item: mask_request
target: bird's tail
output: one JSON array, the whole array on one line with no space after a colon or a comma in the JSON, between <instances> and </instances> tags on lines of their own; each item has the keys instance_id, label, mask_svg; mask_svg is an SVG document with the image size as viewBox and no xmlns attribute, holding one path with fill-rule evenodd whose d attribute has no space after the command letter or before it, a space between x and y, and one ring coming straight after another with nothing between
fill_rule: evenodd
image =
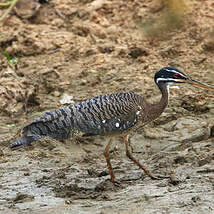
<instances>
[{"instance_id":1,"label":"bird's tail","mask_svg":"<svg viewBox=\"0 0 214 214\"><path fill-rule=\"evenodd\" d=\"M23 147L30 145L32 142L37 140L41 138L41 136L23 136L10 144L12 145L10 146L12 150L15 150L20 148Z\"/></svg>"}]
</instances>

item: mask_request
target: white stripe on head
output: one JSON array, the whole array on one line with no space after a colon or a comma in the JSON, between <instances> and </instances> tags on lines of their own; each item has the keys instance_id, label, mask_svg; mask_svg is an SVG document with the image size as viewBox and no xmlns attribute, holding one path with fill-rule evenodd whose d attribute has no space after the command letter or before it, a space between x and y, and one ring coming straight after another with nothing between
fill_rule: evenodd
<instances>
[{"instance_id":1,"label":"white stripe on head","mask_svg":"<svg viewBox=\"0 0 214 214\"><path fill-rule=\"evenodd\" d=\"M176 81L176 79L170 78L157 78L156 81L156 83L159 83L159 81L167 81L176 82L180 83L180 81Z\"/></svg>"},{"instance_id":2,"label":"white stripe on head","mask_svg":"<svg viewBox=\"0 0 214 214\"><path fill-rule=\"evenodd\" d=\"M177 73L178 74L185 78L187 77L183 74L175 70L165 69L163 69L169 72Z\"/></svg>"}]
</instances>

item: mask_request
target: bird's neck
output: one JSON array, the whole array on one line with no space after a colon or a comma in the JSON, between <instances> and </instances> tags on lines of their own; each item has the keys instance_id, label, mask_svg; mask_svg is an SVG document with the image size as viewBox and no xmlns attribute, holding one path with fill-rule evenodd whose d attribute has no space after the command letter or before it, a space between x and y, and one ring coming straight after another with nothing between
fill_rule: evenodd
<instances>
[{"instance_id":1,"label":"bird's neck","mask_svg":"<svg viewBox=\"0 0 214 214\"><path fill-rule=\"evenodd\" d=\"M164 84L162 84L158 86L162 94L162 96L159 102L150 104L149 112L148 112L151 119L150 121L151 121L159 117L167 106L168 104L168 90L166 85Z\"/></svg>"}]
</instances>

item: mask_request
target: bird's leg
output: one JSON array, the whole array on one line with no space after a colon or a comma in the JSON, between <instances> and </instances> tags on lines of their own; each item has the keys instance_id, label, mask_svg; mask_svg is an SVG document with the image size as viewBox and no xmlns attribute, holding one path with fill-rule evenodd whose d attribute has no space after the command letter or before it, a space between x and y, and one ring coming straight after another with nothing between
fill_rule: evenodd
<instances>
[{"instance_id":1,"label":"bird's leg","mask_svg":"<svg viewBox=\"0 0 214 214\"><path fill-rule=\"evenodd\" d=\"M109 170L109 172L111 179L112 183L114 183L114 180L115 178L113 170L111 164L109 157L109 150L111 146L112 142L112 139L110 139L106 147L105 148L104 153L105 159L106 157L107 166Z\"/></svg>"},{"instance_id":2,"label":"bird's leg","mask_svg":"<svg viewBox=\"0 0 214 214\"><path fill-rule=\"evenodd\" d=\"M150 178L155 179L161 179L158 177L156 177L152 175L146 167L141 164L138 160L133 157L129 149L129 137L127 134L124 138L124 142L126 147L126 153L127 157L131 160L138 166L142 169L144 170L144 171Z\"/></svg>"}]
</instances>

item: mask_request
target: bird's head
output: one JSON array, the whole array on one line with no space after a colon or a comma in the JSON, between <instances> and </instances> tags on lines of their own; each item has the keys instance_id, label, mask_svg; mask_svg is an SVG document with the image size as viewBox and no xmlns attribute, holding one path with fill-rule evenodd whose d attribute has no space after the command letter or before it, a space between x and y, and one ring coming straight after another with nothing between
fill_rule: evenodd
<instances>
[{"instance_id":1,"label":"bird's head","mask_svg":"<svg viewBox=\"0 0 214 214\"><path fill-rule=\"evenodd\" d=\"M207 85L198 81L194 80L179 70L175 68L171 67L165 67L156 72L156 73L154 78L155 82L158 86L163 85L169 86L176 83L178 84L183 83L187 83L195 85L201 87L209 89L214 89L214 87L212 86Z\"/></svg>"}]
</instances>

